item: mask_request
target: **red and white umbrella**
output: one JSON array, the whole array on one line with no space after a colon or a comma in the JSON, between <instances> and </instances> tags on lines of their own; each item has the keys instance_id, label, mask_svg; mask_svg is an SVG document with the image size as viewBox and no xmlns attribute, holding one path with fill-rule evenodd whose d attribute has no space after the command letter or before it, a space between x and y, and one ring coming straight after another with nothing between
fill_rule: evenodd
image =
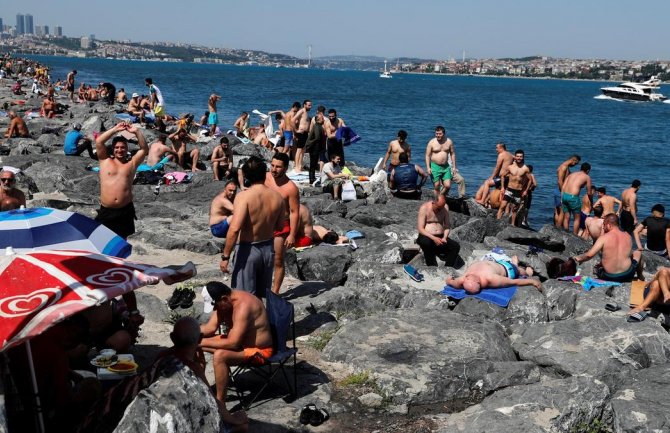
<instances>
[{"instance_id":1,"label":"red and white umbrella","mask_svg":"<svg viewBox=\"0 0 670 433\"><path fill-rule=\"evenodd\" d=\"M101 254L82 251L61 251L45 250L26 253L11 253L0 258L0 352L37 336L64 319L81 311L143 286L155 284L162 280L168 284L186 280L196 274L195 266L190 262L180 267L170 267L160 268L149 265L140 264Z\"/></svg>"}]
</instances>

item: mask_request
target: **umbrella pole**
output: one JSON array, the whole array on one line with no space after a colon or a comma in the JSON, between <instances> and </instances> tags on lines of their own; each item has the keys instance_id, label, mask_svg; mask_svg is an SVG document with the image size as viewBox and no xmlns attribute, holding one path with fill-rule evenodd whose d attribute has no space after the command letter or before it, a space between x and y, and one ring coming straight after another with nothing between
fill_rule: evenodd
<instances>
[{"instance_id":1,"label":"umbrella pole","mask_svg":"<svg viewBox=\"0 0 670 433\"><path fill-rule=\"evenodd\" d=\"M25 342L29 367L30 371L33 389L35 396L35 400L39 431L40 433L44 433L45 431L44 423L41 405L38 389L35 372L30 342L29 340Z\"/></svg>"}]
</instances>

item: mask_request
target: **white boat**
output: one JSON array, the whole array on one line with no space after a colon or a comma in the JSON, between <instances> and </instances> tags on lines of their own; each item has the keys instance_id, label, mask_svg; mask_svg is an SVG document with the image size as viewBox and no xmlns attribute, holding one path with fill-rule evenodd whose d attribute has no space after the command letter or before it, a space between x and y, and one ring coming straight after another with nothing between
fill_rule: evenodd
<instances>
[{"instance_id":1,"label":"white boat","mask_svg":"<svg viewBox=\"0 0 670 433\"><path fill-rule=\"evenodd\" d=\"M650 79L641 83L629 82L625 82L615 86L601 88L603 95L616 99L639 101L663 101L668 98L656 91L660 88L661 81L653 75Z\"/></svg>"},{"instance_id":2,"label":"white boat","mask_svg":"<svg viewBox=\"0 0 670 433\"><path fill-rule=\"evenodd\" d=\"M382 78L393 78L393 77L387 68L387 61L385 61L384 71L380 73L379 77Z\"/></svg>"}]
</instances>

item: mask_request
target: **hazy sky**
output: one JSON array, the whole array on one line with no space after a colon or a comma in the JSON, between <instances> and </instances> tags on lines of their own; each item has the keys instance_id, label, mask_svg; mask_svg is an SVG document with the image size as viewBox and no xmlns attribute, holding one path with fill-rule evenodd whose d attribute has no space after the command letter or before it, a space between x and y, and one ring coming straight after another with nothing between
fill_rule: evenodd
<instances>
[{"instance_id":1,"label":"hazy sky","mask_svg":"<svg viewBox=\"0 0 670 433\"><path fill-rule=\"evenodd\" d=\"M307 45L313 45L313 56L336 55L376 55L392 59L400 56L445 59L452 57L460 58L463 50L472 58L542 55L557 57L627 59L670 59L669 29L670 17L670 0L648 0L642 3L616 0L516 0L512 1L488 0L347 0L313 1L302 0L268 1L253 0L153 1L28 0L16 1L0 0L0 16L6 24L15 25L17 12L33 14L35 25L62 26L66 37L93 34L100 39L129 39L135 41L164 41L187 42L219 47L251 49L307 57Z\"/></svg>"}]
</instances>

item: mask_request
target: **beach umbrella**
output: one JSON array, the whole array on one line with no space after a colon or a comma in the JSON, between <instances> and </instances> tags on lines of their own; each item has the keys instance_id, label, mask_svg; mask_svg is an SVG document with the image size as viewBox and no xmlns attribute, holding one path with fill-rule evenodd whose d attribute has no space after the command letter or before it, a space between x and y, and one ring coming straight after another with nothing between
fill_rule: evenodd
<instances>
[{"instance_id":1,"label":"beach umbrella","mask_svg":"<svg viewBox=\"0 0 670 433\"><path fill-rule=\"evenodd\" d=\"M131 262L102 254L83 251L51 250L17 253L7 247L7 255L0 257L0 349L0 353L25 341L33 386L36 396L36 403L41 431L44 431L42 417L29 340L70 316L90 307L101 304L117 296L147 285L157 284L161 280L168 284L184 281L196 274L195 266L190 262L182 266L159 267Z\"/></svg>"},{"instance_id":2,"label":"beach umbrella","mask_svg":"<svg viewBox=\"0 0 670 433\"><path fill-rule=\"evenodd\" d=\"M0 212L0 248L12 247L16 252L24 252L40 250L76 250L96 252L118 257L125 258L131 254L132 246L105 226L81 214L44 207L38 208L20 209Z\"/></svg>"}]
</instances>

